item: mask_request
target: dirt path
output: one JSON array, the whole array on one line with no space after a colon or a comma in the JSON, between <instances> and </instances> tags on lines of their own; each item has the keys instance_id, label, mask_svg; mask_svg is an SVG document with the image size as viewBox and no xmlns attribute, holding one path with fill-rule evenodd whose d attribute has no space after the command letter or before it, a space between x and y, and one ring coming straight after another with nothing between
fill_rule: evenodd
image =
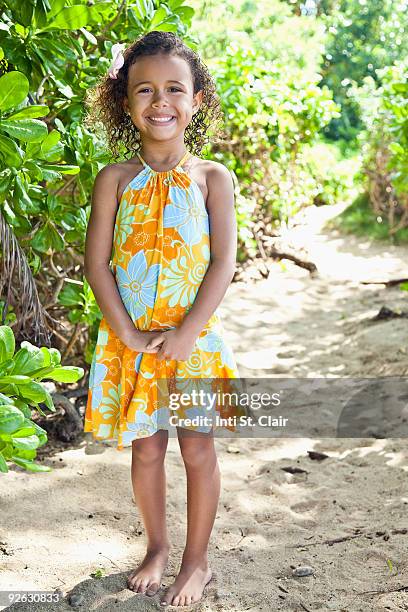
<instances>
[{"instance_id":1,"label":"dirt path","mask_svg":"<svg viewBox=\"0 0 408 612\"><path fill-rule=\"evenodd\" d=\"M353 611L408 610L408 508L406 439L357 438L353 439L266 438L216 439L222 476L222 494L210 548L210 559L215 575L202 602L188 609L212 611ZM383 305L395 310L408 310L408 294L396 288L386 289L381 285L360 285L360 281L407 276L408 247L386 247L357 238L322 229L323 222L342 207L308 209L307 232L300 226L291 232L291 240L307 248L320 273L317 279L287 261L285 272L277 262L272 263L268 279L252 283L233 283L221 307L225 328L237 358L241 377L353 377L407 376L408 320L403 318L373 323L371 319ZM130 482L130 448L121 453L92 443L88 436L82 445L43 460L55 468L50 474L29 475L17 468L2 480L0 544L1 566L0 589L61 589L64 595L71 589L82 598L82 610L158 610L158 596L152 599L126 590L126 575L144 554L144 535L132 498ZM173 549L164 584L170 584L177 572L185 538L185 475L176 439L170 438L166 462L168 478L168 520ZM72 610L67 598L52 606L14 605L9 610ZM298 566L311 566L313 575L295 578L291 571ZM306 451L323 451L329 457L321 461L312 460ZM102 578L89 577L100 567ZM288 473L287 467L301 468L302 472Z\"/></svg>"}]
</instances>

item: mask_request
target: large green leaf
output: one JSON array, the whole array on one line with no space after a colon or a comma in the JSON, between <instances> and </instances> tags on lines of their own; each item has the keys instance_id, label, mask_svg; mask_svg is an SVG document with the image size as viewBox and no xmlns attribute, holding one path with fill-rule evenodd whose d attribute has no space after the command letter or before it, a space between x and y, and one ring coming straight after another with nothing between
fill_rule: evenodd
<instances>
[{"instance_id":1,"label":"large green leaf","mask_svg":"<svg viewBox=\"0 0 408 612\"><path fill-rule=\"evenodd\" d=\"M17 174L15 178L15 184L14 189L13 200L15 207L15 211L23 215L27 214L30 210L32 206L32 202L28 195L23 182L20 175Z\"/></svg>"},{"instance_id":2,"label":"large green leaf","mask_svg":"<svg viewBox=\"0 0 408 612\"><path fill-rule=\"evenodd\" d=\"M43 30L56 29L76 30L85 26L88 24L89 16L88 6L82 5L75 5L73 6L63 8L56 16Z\"/></svg>"},{"instance_id":3,"label":"large green leaf","mask_svg":"<svg viewBox=\"0 0 408 612\"><path fill-rule=\"evenodd\" d=\"M24 156L24 151L18 147L14 141L8 137L0 133L0 155L3 159L5 165L17 168L21 166Z\"/></svg>"},{"instance_id":4,"label":"large green leaf","mask_svg":"<svg viewBox=\"0 0 408 612\"><path fill-rule=\"evenodd\" d=\"M32 372L40 368L44 367L44 354L39 348L31 346L32 347L25 346L20 348L20 350L15 354L14 359L14 366L12 372L13 373L23 374L28 375Z\"/></svg>"},{"instance_id":5,"label":"large green leaf","mask_svg":"<svg viewBox=\"0 0 408 612\"><path fill-rule=\"evenodd\" d=\"M0 129L6 131L11 136L24 142L41 141L48 135L47 125L45 123L37 119L21 119L17 121L11 120L5 120L0 122Z\"/></svg>"},{"instance_id":6,"label":"large green leaf","mask_svg":"<svg viewBox=\"0 0 408 612\"><path fill-rule=\"evenodd\" d=\"M61 136L60 132L56 130L52 130L42 142L41 147L40 157L50 162L56 161L60 159L64 151L64 147L62 143L60 143Z\"/></svg>"},{"instance_id":7,"label":"large green leaf","mask_svg":"<svg viewBox=\"0 0 408 612\"><path fill-rule=\"evenodd\" d=\"M47 221L44 227L38 230L34 236L33 240L31 242L31 246L41 252L47 252L49 248L55 251L62 251L64 247L65 243L63 238L56 228L52 222Z\"/></svg>"},{"instance_id":8,"label":"large green leaf","mask_svg":"<svg viewBox=\"0 0 408 612\"><path fill-rule=\"evenodd\" d=\"M5 434L10 434L16 431L24 424L25 418L23 414L17 407L8 405L0 405L0 433Z\"/></svg>"},{"instance_id":9,"label":"large green leaf","mask_svg":"<svg viewBox=\"0 0 408 612\"><path fill-rule=\"evenodd\" d=\"M7 464L1 451L0 452L0 472L5 473L9 472L8 471L8 469Z\"/></svg>"},{"instance_id":10,"label":"large green leaf","mask_svg":"<svg viewBox=\"0 0 408 612\"><path fill-rule=\"evenodd\" d=\"M42 117L46 116L49 112L49 107L45 105L30 105L18 111L7 117L7 120L16 120Z\"/></svg>"},{"instance_id":11,"label":"large green leaf","mask_svg":"<svg viewBox=\"0 0 408 612\"><path fill-rule=\"evenodd\" d=\"M21 384L16 383L18 387L19 391L19 395L24 399L28 399L34 401L35 403L46 402L47 396L48 391L39 383L35 381L31 380L26 384L19 385Z\"/></svg>"},{"instance_id":12,"label":"large green leaf","mask_svg":"<svg viewBox=\"0 0 408 612\"><path fill-rule=\"evenodd\" d=\"M32 379L28 376L15 374L16 375L5 376L1 376L0 379L0 385L26 385L30 383Z\"/></svg>"},{"instance_id":13,"label":"large green leaf","mask_svg":"<svg viewBox=\"0 0 408 612\"><path fill-rule=\"evenodd\" d=\"M47 472L51 471L51 468L47 466L40 465L32 462L32 461L25 459L23 459L13 455L10 459L11 460L17 465L21 467L23 467L30 471L35 472Z\"/></svg>"},{"instance_id":14,"label":"large green leaf","mask_svg":"<svg viewBox=\"0 0 408 612\"><path fill-rule=\"evenodd\" d=\"M15 339L13 331L10 327L6 325L2 325L0 328L0 363L12 358L14 354L15 348Z\"/></svg>"},{"instance_id":15,"label":"large green leaf","mask_svg":"<svg viewBox=\"0 0 408 612\"><path fill-rule=\"evenodd\" d=\"M27 95L29 90L29 82L27 78L23 73L16 71L11 71L0 77L0 110L4 111L16 106L23 102Z\"/></svg>"},{"instance_id":16,"label":"large green leaf","mask_svg":"<svg viewBox=\"0 0 408 612\"><path fill-rule=\"evenodd\" d=\"M12 437L12 442L15 449L28 450L36 450L39 446L39 440L36 434L24 437Z\"/></svg>"},{"instance_id":17,"label":"large green leaf","mask_svg":"<svg viewBox=\"0 0 408 612\"><path fill-rule=\"evenodd\" d=\"M146 19L151 19L154 13L155 8L152 0L137 0L132 3L132 10L140 21L144 21Z\"/></svg>"},{"instance_id":18,"label":"large green leaf","mask_svg":"<svg viewBox=\"0 0 408 612\"><path fill-rule=\"evenodd\" d=\"M155 13L151 21L150 25L154 30L155 28L154 27L165 20L169 12L164 6L160 6L155 12Z\"/></svg>"},{"instance_id":19,"label":"large green leaf","mask_svg":"<svg viewBox=\"0 0 408 612\"><path fill-rule=\"evenodd\" d=\"M76 381L83 377L84 373L84 369L80 367L74 366L63 366L54 370L53 370L46 375L46 377L59 382L71 383Z\"/></svg>"},{"instance_id":20,"label":"large green leaf","mask_svg":"<svg viewBox=\"0 0 408 612\"><path fill-rule=\"evenodd\" d=\"M79 174L80 170L79 166L74 165L62 164L59 165L55 164L44 164L42 167L45 169L59 172L63 174L74 175Z\"/></svg>"}]
</instances>

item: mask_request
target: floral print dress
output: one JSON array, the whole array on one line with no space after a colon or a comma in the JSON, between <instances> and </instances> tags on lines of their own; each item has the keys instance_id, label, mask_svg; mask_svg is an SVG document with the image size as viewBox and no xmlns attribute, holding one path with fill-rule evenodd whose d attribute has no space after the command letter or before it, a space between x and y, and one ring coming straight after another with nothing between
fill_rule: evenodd
<instances>
[{"instance_id":1,"label":"floral print dress","mask_svg":"<svg viewBox=\"0 0 408 612\"><path fill-rule=\"evenodd\" d=\"M175 168L168 171L155 171L137 154L144 167L125 187L116 213L110 269L114 275L122 301L136 328L143 331L176 329L192 306L210 262L210 243L209 220L203 195L197 183L190 178L182 166L190 156L188 150ZM134 440L152 435L159 429L172 430L168 416L175 414L169 407L169 392L176 387L170 383L176 381L178 392L188 392L200 378L201 388L206 381L238 378L239 374L233 354L225 340L223 327L216 309L198 336L189 359L185 361L157 359L157 353L143 353L130 349L116 335L103 317L100 324L90 370L89 386L84 426L84 432L92 432L94 438L104 441L117 441L117 449L122 450ZM209 408L191 403L177 409L176 414L180 419L209 414ZM240 414L239 410L226 406L222 402L215 405L218 414L223 417ZM211 428L195 425L187 426L188 429L207 432ZM226 426L235 433L236 427Z\"/></svg>"}]
</instances>

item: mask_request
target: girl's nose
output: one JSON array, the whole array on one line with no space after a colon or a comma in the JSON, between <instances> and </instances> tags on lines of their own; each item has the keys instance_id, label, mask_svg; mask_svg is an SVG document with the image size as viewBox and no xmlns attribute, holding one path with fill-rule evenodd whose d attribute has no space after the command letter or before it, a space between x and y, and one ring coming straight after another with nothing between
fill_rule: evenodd
<instances>
[{"instance_id":1,"label":"girl's nose","mask_svg":"<svg viewBox=\"0 0 408 612\"><path fill-rule=\"evenodd\" d=\"M152 106L154 106L157 104L161 104L164 102L168 103L167 102L166 95L164 92L156 92L158 93L154 94Z\"/></svg>"}]
</instances>

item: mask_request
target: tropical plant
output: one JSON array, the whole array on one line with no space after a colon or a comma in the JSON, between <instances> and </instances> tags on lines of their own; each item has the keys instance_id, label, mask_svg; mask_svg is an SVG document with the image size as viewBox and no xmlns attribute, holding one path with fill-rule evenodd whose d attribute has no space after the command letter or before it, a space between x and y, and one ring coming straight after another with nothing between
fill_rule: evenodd
<instances>
[{"instance_id":1,"label":"tropical plant","mask_svg":"<svg viewBox=\"0 0 408 612\"><path fill-rule=\"evenodd\" d=\"M112 45L119 41L127 43L151 29L174 31L195 46L188 33L194 11L180 0L154 0L133 4L118 1L97 3L78 0L73 4L68 0L51 0L45 3L34 0L28 4L5 0L2 5L2 22L0 31L0 89L0 293L2 304L0 323L7 323L11 307L16 317L11 323L16 334L22 338L49 346L56 343L61 347L63 360L75 350L80 360L85 356L89 362L96 336L98 309L93 295L83 278L83 256L85 233L90 211L91 194L95 177L101 168L111 161L103 137L83 125L85 91L110 67ZM94 337L85 334L89 329Z\"/></svg>"},{"instance_id":2,"label":"tropical plant","mask_svg":"<svg viewBox=\"0 0 408 612\"><path fill-rule=\"evenodd\" d=\"M388 236L397 236L400 230L408 227L408 176L407 172L408 162L408 62L404 60L378 71L381 83L380 87L372 78L366 78L362 87L353 89L353 96L360 106L365 108L364 121L365 129L360 139L363 152L363 182L368 193L373 213L378 222L387 227Z\"/></svg>"},{"instance_id":3,"label":"tropical plant","mask_svg":"<svg viewBox=\"0 0 408 612\"><path fill-rule=\"evenodd\" d=\"M49 467L34 462L38 449L47 442L47 432L31 419L31 412L33 408L45 416L39 404L44 404L49 411L55 412L52 396L41 382L45 379L66 383L77 382L84 374L84 369L74 366L61 366L61 355L57 349L43 347L39 348L24 340L19 350L15 353L15 338L12 329L8 326L0 326L0 472L8 472L7 461L33 472L51 471Z\"/></svg>"}]
</instances>

